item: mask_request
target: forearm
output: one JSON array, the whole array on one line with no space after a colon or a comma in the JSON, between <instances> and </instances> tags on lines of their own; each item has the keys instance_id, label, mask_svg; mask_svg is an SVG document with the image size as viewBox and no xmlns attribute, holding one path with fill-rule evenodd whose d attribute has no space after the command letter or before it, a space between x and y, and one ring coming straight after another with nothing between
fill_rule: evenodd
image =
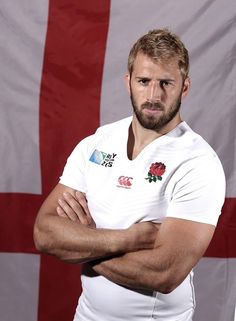
<instances>
[{"instance_id":1,"label":"forearm","mask_svg":"<svg viewBox=\"0 0 236 321\"><path fill-rule=\"evenodd\" d=\"M90 263L98 274L102 275L113 282L131 288L138 289L155 290L164 293L168 293L173 290L175 281L174 279L170 280L170 276L172 264L171 259L165 259L163 255L158 253L158 248L154 250L143 250L122 255L118 257Z\"/></svg>"},{"instance_id":2,"label":"forearm","mask_svg":"<svg viewBox=\"0 0 236 321\"><path fill-rule=\"evenodd\" d=\"M112 259L105 260L93 266L95 271L113 282L129 287L134 288L148 289L155 290L162 293L168 293L174 290L186 277L202 256L207 248L214 233L214 226L207 224L200 223L187 220L172 218L166 218L159 229L154 248L149 250L142 250L132 253L128 253Z\"/></svg>"},{"instance_id":3,"label":"forearm","mask_svg":"<svg viewBox=\"0 0 236 321\"><path fill-rule=\"evenodd\" d=\"M34 228L34 238L36 246L40 251L57 256L60 259L76 263L82 263L99 258L107 257L130 252L146 248L153 248L154 242L156 237L157 229L152 223L145 223L135 224L126 229L99 229L90 227L79 223L79 221L75 221L52 214L42 215L42 217L39 215Z\"/></svg>"},{"instance_id":4,"label":"forearm","mask_svg":"<svg viewBox=\"0 0 236 321\"><path fill-rule=\"evenodd\" d=\"M113 230L92 228L70 220L68 219L53 215L47 215L47 218L35 223L34 236L36 247L41 251L54 255L63 260L79 263L85 262L94 259L113 255L127 251L132 250L133 247L132 240L126 230Z\"/></svg>"}]
</instances>

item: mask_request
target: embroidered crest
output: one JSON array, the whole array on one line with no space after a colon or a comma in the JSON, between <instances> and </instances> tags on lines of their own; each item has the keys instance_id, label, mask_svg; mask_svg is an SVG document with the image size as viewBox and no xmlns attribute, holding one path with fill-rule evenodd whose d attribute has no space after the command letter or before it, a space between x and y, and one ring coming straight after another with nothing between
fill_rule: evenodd
<instances>
[{"instance_id":1,"label":"embroidered crest","mask_svg":"<svg viewBox=\"0 0 236 321\"><path fill-rule=\"evenodd\" d=\"M114 153L106 153L95 149L89 159L89 161L90 161L99 165L101 165L107 167L112 167L114 163L115 159L115 157L118 155Z\"/></svg>"},{"instance_id":2,"label":"embroidered crest","mask_svg":"<svg viewBox=\"0 0 236 321\"><path fill-rule=\"evenodd\" d=\"M144 178L149 181L149 183L153 182L157 182L157 180L162 180L162 176L165 172L166 167L163 163L159 162L154 162L156 163L152 163L148 172L148 177Z\"/></svg>"}]
</instances>

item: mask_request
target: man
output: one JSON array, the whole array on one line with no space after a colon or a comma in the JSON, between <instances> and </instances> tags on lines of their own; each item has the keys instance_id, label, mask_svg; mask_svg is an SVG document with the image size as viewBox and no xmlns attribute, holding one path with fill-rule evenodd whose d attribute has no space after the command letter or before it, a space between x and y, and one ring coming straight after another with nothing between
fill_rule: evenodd
<instances>
[{"instance_id":1,"label":"man","mask_svg":"<svg viewBox=\"0 0 236 321\"><path fill-rule=\"evenodd\" d=\"M136 42L130 52L128 63L128 73L125 78L133 107L133 116L99 128L95 134L84 139L74 150L68 160L59 183L50 194L40 209L35 225L34 234L36 246L40 250L54 255L63 260L76 263L84 263L81 279L83 291L79 301L74 320L79 321L142 321L156 319L160 321L192 321L195 304L192 280L193 276L192 269L204 253L210 242L224 201L225 181L221 164L213 149L180 118L181 100L187 96L190 86L188 52L177 36L165 29L151 31Z\"/></svg>"}]
</instances>

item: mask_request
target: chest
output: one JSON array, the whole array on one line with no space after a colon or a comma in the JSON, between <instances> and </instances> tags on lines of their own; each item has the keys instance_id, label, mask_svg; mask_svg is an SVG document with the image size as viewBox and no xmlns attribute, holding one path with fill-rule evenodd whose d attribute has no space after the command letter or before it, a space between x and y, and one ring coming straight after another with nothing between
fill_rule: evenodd
<instances>
[{"instance_id":1,"label":"chest","mask_svg":"<svg viewBox=\"0 0 236 321\"><path fill-rule=\"evenodd\" d=\"M97 150L94 154L97 154L97 160L90 156L86 171L87 198L90 210L98 226L110 228L122 228L127 227L136 222L143 221L150 221L161 222L166 213L171 196L171 184L170 180L175 170L176 166L166 152L159 152L155 150L150 153L144 153L132 161L128 160L124 153L117 151L102 152Z\"/></svg>"}]
</instances>

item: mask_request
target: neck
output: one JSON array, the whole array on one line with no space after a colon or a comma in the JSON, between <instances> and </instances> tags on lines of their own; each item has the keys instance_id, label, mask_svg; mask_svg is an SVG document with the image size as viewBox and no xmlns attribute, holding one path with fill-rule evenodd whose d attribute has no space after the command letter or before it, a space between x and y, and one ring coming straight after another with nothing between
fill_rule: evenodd
<instances>
[{"instance_id":1,"label":"neck","mask_svg":"<svg viewBox=\"0 0 236 321\"><path fill-rule=\"evenodd\" d=\"M142 128L134 113L132 122L129 130L128 149L128 155L129 159L133 159L149 144L156 139L166 134L172 130L182 121L179 114L169 123L159 131L151 130L143 127Z\"/></svg>"}]
</instances>

